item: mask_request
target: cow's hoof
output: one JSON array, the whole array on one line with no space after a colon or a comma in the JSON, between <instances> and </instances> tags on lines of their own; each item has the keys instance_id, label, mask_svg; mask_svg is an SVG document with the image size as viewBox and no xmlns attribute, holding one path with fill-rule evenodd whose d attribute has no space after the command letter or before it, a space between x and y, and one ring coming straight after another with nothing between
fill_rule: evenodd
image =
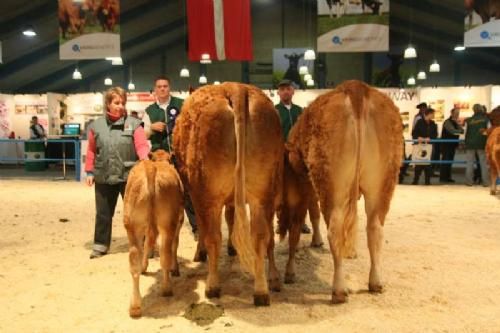
<instances>
[{"instance_id":1,"label":"cow's hoof","mask_svg":"<svg viewBox=\"0 0 500 333\"><path fill-rule=\"evenodd\" d=\"M324 243L322 242L324 241L319 240L321 241L315 241L313 240L310 245L310 246L314 248L318 248L322 247Z\"/></svg>"},{"instance_id":2,"label":"cow's hoof","mask_svg":"<svg viewBox=\"0 0 500 333\"><path fill-rule=\"evenodd\" d=\"M173 295L173 291L170 289L166 289L168 290L163 290L162 292L162 296L165 297L172 297Z\"/></svg>"},{"instance_id":3,"label":"cow's hoof","mask_svg":"<svg viewBox=\"0 0 500 333\"><path fill-rule=\"evenodd\" d=\"M205 251L199 251L195 256L193 260L195 262L206 262L207 260L207 252Z\"/></svg>"},{"instance_id":4,"label":"cow's hoof","mask_svg":"<svg viewBox=\"0 0 500 333\"><path fill-rule=\"evenodd\" d=\"M227 252L229 256L236 256L237 254L236 249L232 246L228 246L227 248Z\"/></svg>"},{"instance_id":5,"label":"cow's hoof","mask_svg":"<svg viewBox=\"0 0 500 333\"><path fill-rule=\"evenodd\" d=\"M380 284L375 284L377 285L371 284L369 284L369 291L372 293L383 293L384 289L382 285Z\"/></svg>"},{"instance_id":6,"label":"cow's hoof","mask_svg":"<svg viewBox=\"0 0 500 333\"><path fill-rule=\"evenodd\" d=\"M257 306L269 306L270 304L270 299L269 294L265 294L261 295L254 295L254 305Z\"/></svg>"},{"instance_id":7,"label":"cow's hoof","mask_svg":"<svg viewBox=\"0 0 500 333\"><path fill-rule=\"evenodd\" d=\"M209 298L220 298L220 294L221 292L220 288L213 288L211 289L207 289L205 292L206 297Z\"/></svg>"},{"instance_id":8,"label":"cow's hoof","mask_svg":"<svg viewBox=\"0 0 500 333\"><path fill-rule=\"evenodd\" d=\"M269 280L269 289L274 292L280 292L281 290L281 286L280 279L278 278L273 279Z\"/></svg>"},{"instance_id":9,"label":"cow's hoof","mask_svg":"<svg viewBox=\"0 0 500 333\"><path fill-rule=\"evenodd\" d=\"M344 292L336 293L335 291L333 292L332 293L332 304L342 304L347 302L347 296L348 296L347 292L343 291Z\"/></svg>"},{"instance_id":10,"label":"cow's hoof","mask_svg":"<svg viewBox=\"0 0 500 333\"><path fill-rule=\"evenodd\" d=\"M284 283L287 284L291 284L295 283L295 273L287 273L285 274Z\"/></svg>"},{"instance_id":11,"label":"cow's hoof","mask_svg":"<svg viewBox=\"0 0 500 333\"><path fill-rule=\"evenodd\" d=\"M495 194L496 196L496 191L492 190L490 190L490 194L494 196Z\"/></svg>"},{"instance_id":12,"label":"cow's hoof","mask_svg":"<svg viewBox=\"0 0 500 333\"><path fill-rule=\"evenodd\" d=\"M131 306L129 309L129 316L133 318L138 318L142 316L141 306Z\"/></svg>"},{"instance_id":13,"label":"cow's hoof","mask_svg":"<svg viewBox=\"0 0 500 333\"><path fill-rule=\"evenodd\" d=\"M171 275L175 277L179 277L180 276L180 272L179 269L175 269L171 270Z\"/></svg>"}]
</instances>

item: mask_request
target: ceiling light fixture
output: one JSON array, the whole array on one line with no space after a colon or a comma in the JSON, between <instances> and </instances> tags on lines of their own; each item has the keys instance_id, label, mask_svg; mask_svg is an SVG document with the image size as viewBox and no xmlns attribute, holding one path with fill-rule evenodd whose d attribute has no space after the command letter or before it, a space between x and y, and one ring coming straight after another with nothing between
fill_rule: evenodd
<instances>
[{"instance_id":1,"label":"ceiling light fixture","mask_svg":"<svg viewBox=\"0 0 500 333\"><path fill-rule=\"evenodd\" d=\"M205 64L211 64L212 62L209 54L207 53L205 53L201 55L201 58L200 63Z\"/></svg>"},{"instance_id":2,"label":"ceiling light fixture","mask_svg":"<svg viewBox=\"0 0 500 333\"><path fill-rule=\"evenodd\" d=\"M420 71L417 75L417 79L420 80L425 80L427 79L426 72L424 71Z\"/></svg>"},{"instance_id":3,"label":"ceiling light fixture","mask_svg":"<svg viewBox=\"0 0 500 333\"><path fill-rule=\"evenodd\" d=\"M429 72L431 72L435 73L440 72L440 66L438 62L436 61L438 60L434 60L434 62L430 65L429 70Z\"/></svg>"},{"instance_id":4,"label":"ceiling light fixture","mask_svg":"<svg viewBox=\"0 0 500 333\"><path fill-rule=\"evenodd\" d=\"M208 80L207 82L207 77L205 75L201 75L199 78L199 84L207 84Z\"/></svg>"},{"instance_id":5,"label":"ceiling light fixture","mask_svg":"<svg viewBox=\"0 0 500 333\"><path fill-rule=\"evenodd\" d=\"M311 49L308 50L307 49L304 55L304 60L315 60L316 58L315 51Z\"/></svg>"},{"instance_id":6,"label":"ceiling light fixture","mask_svg":"<svg viewBox=\"0 0 500 333\"><path fill-rule=\"evenodd\" d=\"M29 37L33 37L37 35L37 34L34 30L32 26L28 26L23 32L24 35Z\"/></svg>"},{"instance_id":7,"label":"ceiling light fixture","mask_svg":"<svg viewBox=\"0 0 500 333\"><path fill-rule=\"evenodd\" d=\"M180 77L187 78L191 75L190 74L189 70L185 67L181 69L180 73Z\"/></svg>"},{"instance_id":8,"label":"ceiling light fixture","mask_svg":"<svg viewBox=\"0 0 500 333\"><path fill-rule=\"evenodd\" d=\"M82 79L82 75L78 68L78 66L77 66L74 71L72 75L72 78L75 80L80 80Z\"/></svg>"},{"instance_id":9,"label":"ceiling light fixture","mask_svg":"<svg viewBox=\"0 0 500 333\"><path fill-rule=\"evenodd\" d=\"M417 58L417 53L415 48L411 45L410 45L405 49L404 54L404 58L407 59Z\"/></svg>"}]
</instances>

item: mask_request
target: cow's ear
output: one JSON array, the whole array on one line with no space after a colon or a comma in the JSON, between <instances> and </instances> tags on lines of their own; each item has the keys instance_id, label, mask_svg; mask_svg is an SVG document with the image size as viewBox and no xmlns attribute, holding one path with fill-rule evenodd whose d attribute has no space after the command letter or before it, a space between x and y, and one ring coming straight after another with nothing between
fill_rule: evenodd
<instances>
[{"instance_id":1,"label":"cow's ear","mask_svg":"<svg viewBox=\"0 0 500 333\"><path fill-rule=\"evenodd\" d=\"M153 153L151 152L148 153L148 158L151 160L153 160Z\"/></svg>"}]
</instances>

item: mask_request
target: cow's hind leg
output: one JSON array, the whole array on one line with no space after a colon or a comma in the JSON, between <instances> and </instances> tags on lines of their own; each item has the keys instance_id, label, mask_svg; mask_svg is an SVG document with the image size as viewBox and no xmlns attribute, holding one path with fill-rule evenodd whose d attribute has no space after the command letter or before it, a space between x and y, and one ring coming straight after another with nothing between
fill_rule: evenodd
<instances>
[{"instance_id":1,"label":"cow's hind leg","mask_svg":"<svg viewBox=\"0 0 500 333\"><path fill-rule=\"evenodd\" d=\"M311 247L320 247L324 244L323 243L319 226L320 224L320 212L318 202L316 198L310 200L309 205L308 212L309 210L309 218L310 218L313 229L313 231L311 243Z\"/></svg>"},{"instance_id":2,"label":"cow's hind leg","mask_svg":"<svg viewBox=\"0 0 500 333\"><path fill-rule=\"evenodd\" d=\"M171 230L174 228L166 228L162 227L160 231L160 248L159 246L160 254L160 262L162 270L162 295L167 297L173 295L173 291L172 284L170 276L170 270L172 266L172 251L175 235L174 236L175 230Z\"/></svg>"},{"instance_id":3,"label":"cow's hind leg","mask_svg":"<svg viewBox=\"0 0 500 333\"><path fill-rule=\"evenodd\" d=\"M194 262L206 262L207 258L207 252L204 241L206 232L205 230L206 226L204 225L205 221L202 221L201 218L202 218L198 211L195 210L195 220L197 221L198 231L198 239L197 246L194 258L193 259Z\"/></svg>"},{"instance_id":4,"label":"cow's hind leg","mask_svg":"<svg viewBox=\"0 0 500 333\"><path fill-rule=\"evenodd\" d=\"M328 233L328 239L334 262L334 270L332 296L332 303L336 304L343 303L347 301L348 292L346 287L342 262L346 251L349 247L349 244L354 236L351 229L352 225L357 217L355 212L356 210L355 202L350 204L355 206L353 207L348 207L349 203L349 199L345 196L344 200L337 200L333 205L333 209L330 218Z\"/></svg>"},{"instance_id":5,"label":"cow's hind leg","mask_svg":"<svg viewBox=\"0 0 500 333\"><path fill-rule=\"evenodd\" d=\"M496 190L497 184L496 186L498 175L499 177L499 170L493 164L494 162L492 161L493 163L490 163L490 193L491 195L495 195L496 194Z\"/></svg>"},{"instance_id":6,"label":"cow's hind leg","mask_svg":"<svg viewBox=\"0 0 500 333\"><path fill-rule=\"evenodd\" d=\"M143 242L145 231L145 227L138 225L130 225L127 221L127 217L125 217L125 225L127 230L127 234L129 242L129 258L130 270L133 282L132 295L129 310L129 315L132 317L140 317L142 313L141 308L141 298L139 286L139 281L142 270L142 265L141 261L143 254Z\"/></svg>"},{"instance_id":7,"label":"cow's hind leg","mask_svg":"<svg viewBox=\"0 0 500 333\"><path fill-rule=\"evenodd\" d=\"M226 205L225 208L225 218L228 228L228 229L227 252L229 256L236 256L237 252L232 243L232 242L231 238L234 224L234 216L235 210L234 206L230 205Z\"/></svg>"},{"instance_id":8,"label":"cow's hind leg","mask_svg":"<svg viewBox=\"0 0 500 333\"><path fill-rule=\"evenodd\" d=\"M158 232L155 225L151 223L148 227L147 229L145 241L144 246L144 251L142 261L142 269L143 269L142 273L146 273L148 266L148 259L152 257L153 259L155 246L158 234Z\"/></svg>"},{"instance_id":9,"label":"cow's hind leg","mask_svg":"<svg viewBox=\"0 0 500 333\"><path fill-rule=\"evenodd\" d=\"M271 235L271 231L267 224L272 222L268 220L269 215L266 211L266 206L259 203L250 203L251 219L251 234L255 252L254 273L254 305L259 306L269 305L270 303L268 284L265 271L265 259L269 244Z\"/></svg>"},{"instance_id":10,"label":"cow's hind leg","mask_svg":"<svg viewBox=\"0 0 500 333\"><path fill-rule=\"evenodd\" d=\"M277 292L281 291L281 284L279 272L276 266L274 251L275 246L273 224L273 218L274 214L271 210L267 220L268 221L269 235L270 235L269 244L267 252L268 262L269 286L270 290Z\"/></svg>"},{"instance_id":11,"label":"cow's hind leg","mask_svg":"<svg viewBox=\"0 0 500 333\"><path fill-rule=\"evenodd\" d=\"M379 271L381 250L383 241L383 223L385 219L386 212L381 208L380 199L380 193L372 194L365 194L365 209L367 216L367 239L370 256L370 260L371 264L369 278L369 291L374 292L382 292L383 288L380 277Z\"/></svg>"},{"instance_id":12,"label":"cow's hind leg","mask_svg":"<svg viewBox=\"0 0 500 333\"><path fill-rule=\"evenodd\" d=\"M205 210L200 213L203 225L200 231L203 233L203 239L199 241L203 241L208 255L208 275L206 289L205 293L207 298L216 298L220 297L220 289L218 273L218 261L222 242L221 225L221 218L222 204ZM201 232L200 236L202 236Z\"/></svg>"},{"instance_id":13,"label":"cow's hind leg","mask_svg":"<svg viewBox=\"0 0 500 333\"><path fill-rule=\"evenodd\" d=\"M301 228L304 219L296 218L298 212L291 212L290 217L292 220L291 227L289 233L289 255L287 264L286 269L284 282L287 284L295 283L295 255L297 250L297 246L300 240Z\"/></svg>"},{"instance_id":14,"label":"cow's hind leg","mask_svg":"<svg viewBox=\"0 0 500 333\"><path fill-rule=\"evenodd\" d=\"M179 239L180 230L182 226L184 215L182 209L180 209L178 221L177 220L175 235L172 246L172 264L171 268L172 276L180 276L180 275L177 252L178 251Z\"/></svg>"}]
</instances>

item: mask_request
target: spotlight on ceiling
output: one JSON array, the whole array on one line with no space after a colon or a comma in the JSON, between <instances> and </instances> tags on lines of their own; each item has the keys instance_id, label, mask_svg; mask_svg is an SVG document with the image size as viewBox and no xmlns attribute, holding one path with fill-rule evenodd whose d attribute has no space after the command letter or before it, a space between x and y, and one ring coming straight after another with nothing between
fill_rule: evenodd
<instances>
[{"instance_id":1,"label":"spotlight on ceiling","mask_svg":"<svg viewBox=\"0 0 500 333\"><path fill-rule=\"evenodd\" d=\"M34 30L32 26L28 26L23 32L24 35L29 37L33 37L37 35L37 34Z\"/></svg>"}]
</instances>

